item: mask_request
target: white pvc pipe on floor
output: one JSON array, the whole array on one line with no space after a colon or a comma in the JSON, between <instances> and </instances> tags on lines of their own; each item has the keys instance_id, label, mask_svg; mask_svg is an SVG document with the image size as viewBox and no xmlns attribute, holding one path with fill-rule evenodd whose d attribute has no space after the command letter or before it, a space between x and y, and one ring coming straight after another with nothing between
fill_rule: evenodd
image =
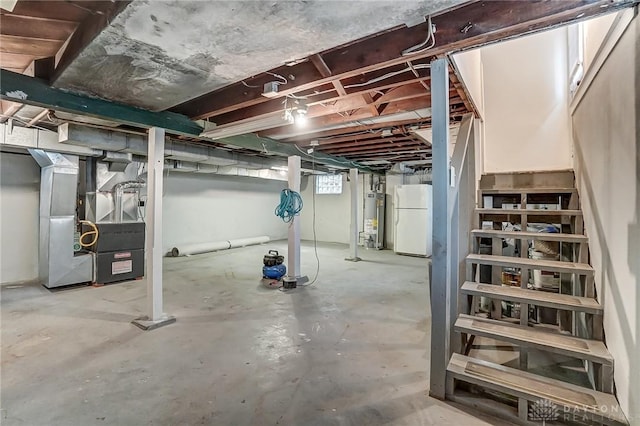
<instances>
[{"instance_id":1,"label":"white pvc pipe on floor","mask_svg":"<svg viewBox=\"0 0 640 426\"><path fill-rule=\"evenodd\" d=\"M186 245L178 247L174 247L171 251L171 255L174 257L201 254L221 250L265 243L271 240L268 236L259 236L255 237L247 238L223 241L211 242Z\"/></svg>"}]
</instances>

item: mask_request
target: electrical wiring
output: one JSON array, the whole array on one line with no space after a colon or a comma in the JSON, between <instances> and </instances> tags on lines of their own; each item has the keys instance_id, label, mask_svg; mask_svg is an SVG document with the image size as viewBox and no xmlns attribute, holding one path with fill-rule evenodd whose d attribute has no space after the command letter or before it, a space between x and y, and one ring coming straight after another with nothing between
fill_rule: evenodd
<instances>
[{"instance_id":1,"label":"electrical wiring","mask_svg":"<svg viewBox=\"0 0 640 426\"><path fill-rule=\"evenodd\" d=\"M278 85L283 84L287 84L288 82L287 78L284 77L284 76L270 72L266 72L266 74L273 76L282 80L281 82L276 82Z\"/></svg>"},{"instance_id":2,"label":"electrical wiring","mask_svg":"<svg viewBox=\"0 0 640 426\"><path fill-rule=\"evenodd\" d=\"M316 261L316 269L314 277L309 283L301 284L297 287L307 287L313 285L317 280L319 276L320 268L320 261L317 248L317 242L316 219L316 199L315 176L315 156L311 155L312 161L312 175L313 181L311 182L312 188L312 228L313 232L314 252L315 257ZM283 292L288 292L294 290L285 289L283 285L277 289Z\"/></svg>"},{"instance_id":3,"label":"electrical wiring","mask_svg":"<svg viewBox=\"0 0 640 426\"><path fill-rule=\"evenodd\" d=\"M267 72L265 73L267 74L278 78L282 80L278 82L276 82L277 85L281 85L289 83L288 82L288 81L285 77L275 73ZM244 80L240 82L246 87L249 88L260 88L263 86L257 85L251 85L247 83ZM291 96L293 95L288 95Z\"/></svg>"},{"instance_id":4,"label":"electrical wiring","mask_svg":"<svg viewBox=\"0 0 640 426\"><path fill-rule=\"evenodd\" d=\"M427 38L423 42L419 44L406 49L402 52L402 56L406 56L424 52L434 47L436 42L435 37L434 26L433 26L431 17L429 14L428 21L428 33Z\"/></svg>"},{"instance_id":5,"label":"electrical wiring","mask_svg":"<svg viewBox=\"0 0 640 426\"><path fill-rule=\"evenodd\" d=\"M316 271L313 280L306 284L302 284L301 287L305 287L313 285L317 280L320 270L320 262L317 247L316 217L316 199L315 176L315 156L312 155L312 175L313 179L311 183L312 185L312 225L314 244L314 252L316 260Z\"/></svg>"},{"instance_id":6,"label":"electrical wiring","mask_svg":"<svg viewBox=\"0 0 640 426\"><path fill-rule=\"evenodd\" d=\"M345 89L351 88L362 87L375 83L379 82L397 75L414 70L425 69L431 68L429 64L419 64L411 67L408 67L398 71L391 72L379 77L370 80L362 83L357 83L349 85L344 86Z\"/></svg>"},{"instance_id":7,"label":"electrical wiring","mask_svg":"<svg viewBox=\"0 0 640 426\"><path fill-rule=\"evenodd\" d=\"M340 163L348 165L353 167L357 167L360 166L356 163L352 161L346 160L340 160L337 158L333 158L330 160ZM294 146L299 152L305 156L313 158L315 158L314 156L309 154L300 148L298 145L294 144Z\"/></svg>"},{"instance_id":8,"label":"electrical wiring","mask_svg":"<svg viewBox=\"0 0 640 426\"><path fill-rule=\"evenodd\" d=\"M241 82L245 87L252 88L259 88L262 86L256 85L250 85L245 82L246 81L241 81Z\"/></svg>"},{"instance_id":9,"label":"electrical wiring","mask_svg":"<svg viewBox=\"0 0 640 426\"><path fill-rule=\"evenodd\" d=\"M97 241L99 236L99 232L97 226L93 222L86 220L80 220L79 222L82 224L87 224L93 230L87 231L80 235L79 239L79 243L81 247L85 248L93 246ZM89 242L84 242L84 238L93 235L93 239Z\"/></svg>"},{"instance_id":10,"label":"electrical wiring","mask_svg":"<svg viewBox=\"0 0 640 426\"><path fill-rule=\"evenodd\" d=\"M15 120L25 125L29 125L29 122L17 116L13 116L2 114L0 114L0 117ZM30 127L45 131L50 131L52 130L42 127L38 126L35 124L31 125L30 126Z\"/></svg>"}]
</instances>

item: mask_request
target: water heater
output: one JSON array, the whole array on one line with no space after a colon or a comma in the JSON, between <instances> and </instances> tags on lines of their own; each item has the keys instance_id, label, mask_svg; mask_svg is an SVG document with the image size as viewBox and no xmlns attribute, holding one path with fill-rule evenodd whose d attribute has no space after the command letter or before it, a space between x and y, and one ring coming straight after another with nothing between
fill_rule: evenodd
<instances>
[{"instance_id":1,"label":"water heater","mask_svg":"<svg viewBox=\"0 0 640 426\"><path fill-rule=\"evenodd\" d=\"M384 225L385 203L385 196L384 192L368 192L365 197L364 210L364 244L366 248L384 249Z\"/></svg>"}]
</instances>

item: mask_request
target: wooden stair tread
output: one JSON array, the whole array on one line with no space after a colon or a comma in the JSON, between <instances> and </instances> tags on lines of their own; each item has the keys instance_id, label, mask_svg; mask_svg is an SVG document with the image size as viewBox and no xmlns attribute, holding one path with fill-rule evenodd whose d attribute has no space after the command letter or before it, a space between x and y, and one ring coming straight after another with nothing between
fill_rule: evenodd
<instances>
[{"instance_id":1,"label":"wooden stair tread","mask_svg":"<svg viewBox=\"0 0 640 426\"><path fill-rule=\"evenodd\" d=\"M583 339L573 336L547 332L529 327L523 327L485 318L481 318L463 314L458 317L455 324L455 329L464 333L492 338L522 346L532 347L577 358L590 360L602 364L613 365L613 358L602 341Z\"/></svg>"},{"instance_id":2,"label":"wooden stair tread","mask_svg":"<svg viewBox=\"0 0 640 426\"><path fill-rule=\"evenodd\" d=\"M474 294L502 300L506 300L565 310L584 312L592 314L602 314L603 308L595 299L556 293L524 289L517 287L513 287L483 283L465 282L460 289L463 294Z\"/></svg>"},{"instance_id":3,"label":"wooden stair tread","mask_svg":"<svg viewBox=\"0 0 640 426\"><path fill-rule=\"evenodd\" d=\"M534 209L512 209L490 208L477 208L475 213L490 215L520 215L525 214L529 216L582 216L582 210L577 210L564 209L556 210Z\"/></svg>"},{"instance_id":4,"label":"wooden stair tread","mask_svg":"<svg viewBox=\"0 0 640 426\"><path fill-rule=\"evenodd\" d=\"M448 373L456 379L475 384L534 402L544 399L549 400L560 407L559 411L561 415L565 410L561 407L567 407L570 413L584 413L593 417L593 421L601 421L608 424L628 424L627 420L623 414L614 395L600 392L519 370L458 354L453 354L447 368Z\"/></svg>"},{"instance_id":5,"label":"wooden stair tread","mask_svg":"<svg viewBox=\"0 0 640 426\"><path fill-rule=\"evenodd\" d=\"M509 195L530 194L571 194L577 192L576 188L572 187L553 187L543 188L538 187L534 188L510 188L488 189L479 189L483 195Z\"/></svg>"},{"instance_id":6,"label":"wooden stair tread","mask_svg":"<svg viewBox=\"0 0 640 426\"><path fill-rule=\"evenodd\" d=\"M583 275L593 275L594 271L590 265L581 263L566 262L551 260L525 258L506 256L480 254L469 254L466 259L467 264L472 263L477 264L509 267L524 268L565 273L575 273Z\"/></svg>"},{"instance_id":7,"label":"wooden stair tread","mask_svg":"<svg viewBox=\"0 0 640 426\"><path fill-rule=\"evenodd\" d=\"M587 242L588 238L584 235L578 234L554 233L535 232L523 231L510 231L473 229L471 232L475 237L494 238L506 238L546 241L577 243Z\"/></svg>"}]
</instances>

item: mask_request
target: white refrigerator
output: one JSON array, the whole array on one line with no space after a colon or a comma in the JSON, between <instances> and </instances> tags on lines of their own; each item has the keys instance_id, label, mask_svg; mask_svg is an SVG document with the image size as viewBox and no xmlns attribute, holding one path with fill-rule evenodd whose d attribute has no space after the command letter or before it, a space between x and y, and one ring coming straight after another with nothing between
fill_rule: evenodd
<instances>
[{"instance_id":1,"label":"white refrigerator","mask_svg":"<svg viewBox=\"0 0 640 426\"><path fill-rule=\"evenodd\" d=\"M394 249L395 253L422 256L432 256L432 204L433 194L431 185L423 184L413 184L411 185L400 185L396 186L394 198L394 221L395 225L394 234Z\"/></svg>"}]
</instances>

